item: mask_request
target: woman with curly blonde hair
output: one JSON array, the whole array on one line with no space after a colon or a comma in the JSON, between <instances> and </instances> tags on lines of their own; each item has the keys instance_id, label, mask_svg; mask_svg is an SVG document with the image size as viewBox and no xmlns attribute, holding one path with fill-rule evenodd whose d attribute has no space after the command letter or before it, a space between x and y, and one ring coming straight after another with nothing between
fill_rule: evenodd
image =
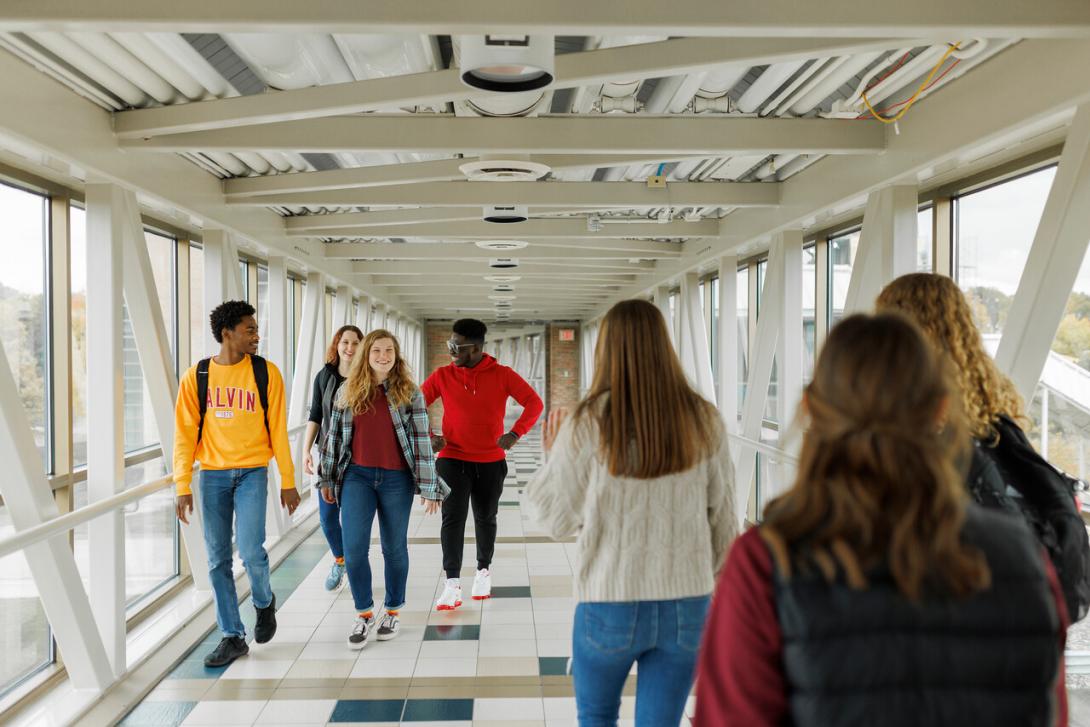
<instances>
[{"instance_id":1,"label":"woman with curly blonde hair","mask_svg":"<svg viewBox=\"0 0 1090 727\"><path fill-rule=\"evenodd\" d=\"M985 350L968 302L957 284L949 277L927 273L915 273L899 277L882 290L876 302L877 311L896 310L908 316L918 324L930 340L945 356L952 366L970 431L975 439L990 442L997 438L996 423L1003 416L1018 422L1026 423L1023 400L1010 380L999 371L992 358Z\"/></svg>"},{"instance_id":2,"label":"woman with curly blonde hair","mask_svg":"<svg viewBox=\"0 0 1090 727\"><path fill-rule=\"evenodd\" d=\"M936 274L914 273L893 280L879 295L876 304L879 312L896 311L906 315L922 328L928 339L942 353L958 385L958 392L974 442L967 480L968 490L975 501L987 507L1002 510L1026 520L1049 555L1061 581L1070 618L1076 622L1086 615L1090 599L1090 545L1070 481L1036 453L1022 429L1027 423L1022 399L1011 381L1002 373L985 350L966 298L953 279Z\"/></svg>"},{"instance_id":3,"label":"woman with curly blonde hair","mask_svg":"<svg viewBox=\"0 0 1090 727\"><path fill-rule=\"evenodd\" d=\"M328 432L324 437L319 472L322 499L340 504L345 563L351 590L358 615L347 641L351 649L364 649L377 621L374 611L371 570L368 558L373 520L378 516L385 573L384 613L375 637L381 642L399 635L399 610L404 607L409 565L407 530L415 489L428 514L435 513L450 490L437 475L423 394L414 382L407 362L402 358L397 337L383 328L366 334L347 377L336 392Z\"/></svg>"}]
</instances>

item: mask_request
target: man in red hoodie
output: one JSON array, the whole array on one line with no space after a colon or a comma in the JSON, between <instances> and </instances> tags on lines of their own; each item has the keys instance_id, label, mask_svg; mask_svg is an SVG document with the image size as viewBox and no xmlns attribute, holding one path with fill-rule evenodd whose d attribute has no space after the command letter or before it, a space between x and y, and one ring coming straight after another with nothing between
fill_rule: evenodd
<instances>
[{"instance_id":1,"label":"man in red hoodie","mask_svg":"<svg viewBox=\"0 0 1090 727\"><path fill-rule=\"evenodd\" d=\"M462 604L460 579L466 519L470 502L474 512L477 559L477 569L472 595L475 600L488 599L491 594L491 564L496 539L498 506L507 472L506 451L531 429L543 410L543 403L533 388L512 369L502 365L483 351L487 328L482 321L462 318L454 323L452 337L447 343L452 364L436 369L421 387L428 405L442 398L444 410L441 436L432 434L433 446L437 453L436 471L452 489L442 508L441 544L447 580L444 590L436 605L437 610L453 610ZM510 431L504 432L504 420L508 397L513 398L525 409Z\"/></svg>"}]
</instances>

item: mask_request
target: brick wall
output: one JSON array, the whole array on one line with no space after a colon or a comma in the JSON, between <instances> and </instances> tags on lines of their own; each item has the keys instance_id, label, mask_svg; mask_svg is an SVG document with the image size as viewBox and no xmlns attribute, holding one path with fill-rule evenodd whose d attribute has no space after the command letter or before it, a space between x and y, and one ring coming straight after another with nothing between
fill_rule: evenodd
<instances>
[{"instance_id":1,"label":"brick wall","mask_svg":"<svg viewBox=\"0 0 1090 727\"><path fill-rule=\"evenodd\" d=\"M427 322L425 329L425 355L426 369L418 374L420 384L436 369L450 363L450 357L446 347L446 341L451 337L451 321L442 321L440 322ZM428 410L433 431L441 431L443 408L442 401L438 400Z\"/></svg>"},{"instance_id":2,"label":"brick wall","mask_svg":"<svg viewBox=\"0 0 1090 727\"><path fill-rule=\"evenodd\" d=\"M546 325L546 405L550 410L561 407L572 410L579 400L580 382L580 341L581 331L578 323L555 323ZM560 330L575 330L574 341L560 341Z\"/></svg>"}]
</instances>

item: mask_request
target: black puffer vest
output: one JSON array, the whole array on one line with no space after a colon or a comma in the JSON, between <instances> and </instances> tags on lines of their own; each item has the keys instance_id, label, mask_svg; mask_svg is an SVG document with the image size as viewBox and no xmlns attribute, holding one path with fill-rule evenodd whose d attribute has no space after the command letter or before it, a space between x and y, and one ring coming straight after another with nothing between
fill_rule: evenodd
<instances>
[{"instance_id":1,"label":"black puffer vest","mask_svg":"<svg viewBox=\"0 0 1090 727\"><path fill-rule=\"evenodd\" d=\"M785 670L792 723L801 727L829 727L833 725L961 727L965 725L1013 726L1048 725L1055 723L1055 685L1060 657L1060 620L1044 568L1041 550L1022 521L970 505L962 539L983 551L992 573L992 588L965 600L926 599L914 605L898 593L887 569L868 573L869 589L859 592L842 583L829 585L819 573L796 573L785 583L776 571L773 577L778 618L783 636Z\"/></svg>"}]
</instances>

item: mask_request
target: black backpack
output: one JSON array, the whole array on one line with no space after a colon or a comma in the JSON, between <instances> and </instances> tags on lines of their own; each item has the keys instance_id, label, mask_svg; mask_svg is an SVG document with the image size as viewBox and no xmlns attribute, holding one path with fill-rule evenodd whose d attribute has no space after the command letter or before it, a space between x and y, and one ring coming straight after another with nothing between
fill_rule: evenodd
<instances>
[{"instance_id":1,"label":"black backpack","mask_svg":"<svg viewBox=\"0 0 1090 727\"><path fill-rule=\"evenodd\" d=\"M1085 524L1075 504L1075 499L1084 484L1050 464L1034 449L1019 426L1005 415L994 424L999 437L996 444L978 443L974 451L974 460L970 471L969 488L975 500L986 507L1003 510L1023 517L1049 555L1057 574L1072 624L1085 617L1090 606L1090 545Z\"/></svg>"},{"instance_id":2,"label":"black backpack","mask_svg":"<svg viewBox=\"0 0 1090 727\"><path fill-rule=\"evenodd\" d=\"M267 362L264 358L256 355L250 356L253 373L258 390L259 398L263 411L265 428L271 439L268 417L268 384L269 380ZM198 443L201 439L207 406L208 377L210 358L204 358L198 362L196 371L197 393L199 404L199 418L197 438Z\"/></svg>"}]
</instances>

